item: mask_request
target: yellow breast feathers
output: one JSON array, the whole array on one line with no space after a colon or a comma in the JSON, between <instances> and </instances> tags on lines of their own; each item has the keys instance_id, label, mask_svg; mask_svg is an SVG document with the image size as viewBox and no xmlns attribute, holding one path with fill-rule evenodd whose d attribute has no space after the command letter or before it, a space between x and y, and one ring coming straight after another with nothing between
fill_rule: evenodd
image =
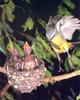
<instances>
[{"instance_id":1,"label":"yellow breast feathers","mask_svg":"<svg viewBox=\"0 0 80 100\"><path fill-rule=\"evenodd\" d=\"M55 52L59 53L68 52L69 48L71 47L71 43L67 41L67 40L62 37L63 36L59 34L57 35L51 40L52 44L56 45L54 46L52 45L53 48ZM55 48L55 46L56 46L56 47Z\"/></svg>"}]
</instances>

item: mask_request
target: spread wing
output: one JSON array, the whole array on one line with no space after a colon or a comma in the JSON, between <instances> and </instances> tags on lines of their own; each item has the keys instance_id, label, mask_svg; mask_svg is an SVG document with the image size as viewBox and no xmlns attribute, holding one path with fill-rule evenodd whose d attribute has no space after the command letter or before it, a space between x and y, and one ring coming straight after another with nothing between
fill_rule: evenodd
<instances>
[{"instance_id":1,"label":"spread wing","mask_svg":"<svg viewBox=\"0 0 80 100\"><path fill-rule=\"evenodd\" d=\"M72 17L74 16L63 16L56 25L56 28L61 35L62 32L63 37L68 40L71 40L74 32L76 31L74 30L80 29L80 20L77 18Z\"/></svg>"}]
</instances>

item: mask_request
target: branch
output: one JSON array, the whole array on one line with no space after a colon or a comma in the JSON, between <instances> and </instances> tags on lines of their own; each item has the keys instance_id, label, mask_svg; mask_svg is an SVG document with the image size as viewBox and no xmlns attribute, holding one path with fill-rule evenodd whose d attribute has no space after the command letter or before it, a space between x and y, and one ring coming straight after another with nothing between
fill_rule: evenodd
<instances>
[{"instance_id":1,"label":"branch","mask_svg":"<svg viewBox=\"0 0 80 100\"><path fill-rule=\"evenodd\" d=\"M0 67L0 72L7 74L6 73L6 69L2 67Z\"/></svg>"},{"instance_id":2,"label":"branch","mask_svg":"<svg viewBox=\"0 0 80 100\"><path fill-rule=\"evenodd\" d=\"M6 28L9 33L13 33L13 29L7 24L5 20L6 18L5 19L6 15L5 8L3 8L2 11L2 21Z\"/></svg>"},{"instance_id":3,"label":"branch","mask_svg":"<svg viewBox=\"0 0 80 100\"><path fill-rule=\"evenodd\" d=\"M7 91L10 86L10 85L11 84L7 83L0 92L0 97L2 97L6 91Z\"/></svg>"},{"instance_id":4,"label":"branch","mask_svg":"<svg viewBox=\"0 0 80 100\"><path fill-rule=\"evenodd\" d=\"M55 76L44 78L43 84L44 83L56 83L54 82L65 80L73 77L78 76L80 75L80 70L79 70L77 71L76 71L69 73L61 75ZM3 94L5 90L6 91L9 87L11 84L12 86L12 82L10 81L8 81L8 83L4 88L1 93ZM0 68L0 72L6 73L6 69L5 69L1 67Z\"/></svg>"},{"instance_id":5,"label":"branch","mask_svg":"<svg viewBox=\"0 0 80 100\"><path fill-rule=\"evenodd\" d=\"M76 71L69 73L61 75L50 77L44 78L44 81L42 82L46 83L50 83L60 81L71 78L77 76L79 76L80 74L80 70ZM2 72L6 74L6 69L1 67L0 68L0 72Z\"/></svg>"},{"instance_id":6,"label":"branch","mask_svg":"<svg viewBox=\"0 0 80 100\"><path fill-rule=\"evenodd\" d=\"M58 81L60 81L71 78L77 76L79 76L80 74L80 70L79 70L77 71L76 71L69 73L61 75L50 77L44 79L44 83L53 83L54 81L54 83Z\"/></svg>"},{"instance_id":7,"label":"branch","mask_svg":"<svg viewBox=\"0 0 80 100\"><path fill-rule=\"evenodd\" d=\"M2 97L6 91L7 91L10 86L10 82L8 80L8 84L7 82L6 84L0 92L0 97ZM6 69L2 67L0 67L0 72L4 73L5 75L6 73ZM4 81L5 83L5 80Z\"/></svg>"}]
</instances>

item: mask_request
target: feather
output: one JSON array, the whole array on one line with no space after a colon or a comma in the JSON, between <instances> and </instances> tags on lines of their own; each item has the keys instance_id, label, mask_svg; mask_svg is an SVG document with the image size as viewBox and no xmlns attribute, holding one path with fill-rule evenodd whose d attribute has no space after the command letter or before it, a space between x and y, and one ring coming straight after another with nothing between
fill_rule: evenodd
<instances>
[{"instance_id":1,"label":"feather","mask_svg":"<svg viewBox=\"0 0 80 100\"><path fill-rule=\"evenodd\" d=\"M56 25L56 28L59 33L62 34L63 37L68 40L71 40L74 33L77 29L80 29L80 20L77 18L72 17L74 16L63 16L58 22Z\"/></svg>"}]
</instances>

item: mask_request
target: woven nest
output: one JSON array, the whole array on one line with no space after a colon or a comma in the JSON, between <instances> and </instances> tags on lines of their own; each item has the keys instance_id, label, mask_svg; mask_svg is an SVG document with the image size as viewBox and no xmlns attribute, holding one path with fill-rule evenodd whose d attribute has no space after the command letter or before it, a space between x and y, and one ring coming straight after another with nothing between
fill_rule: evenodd
<instances>
[{"instance_id":1,"label":"woven nest","mask_svg":"<svg viewBox=\"0 0 80 100\"><path fill-rule=\"evenodd\" d=\"M45 67L44 62L39 60L39 62L36 58L37 63L37 67L33 68L35 69L29 70L18 70L14 67L10 66L8 68L8 76L10 80L11 81L14 88L21 91L21 93L27 92L28 93L29 93L33 90L35 89L42 84L45 76L44 70L45 72ZM26 66L27 68L27 65Z\"/></svg>"}]
</instances>

